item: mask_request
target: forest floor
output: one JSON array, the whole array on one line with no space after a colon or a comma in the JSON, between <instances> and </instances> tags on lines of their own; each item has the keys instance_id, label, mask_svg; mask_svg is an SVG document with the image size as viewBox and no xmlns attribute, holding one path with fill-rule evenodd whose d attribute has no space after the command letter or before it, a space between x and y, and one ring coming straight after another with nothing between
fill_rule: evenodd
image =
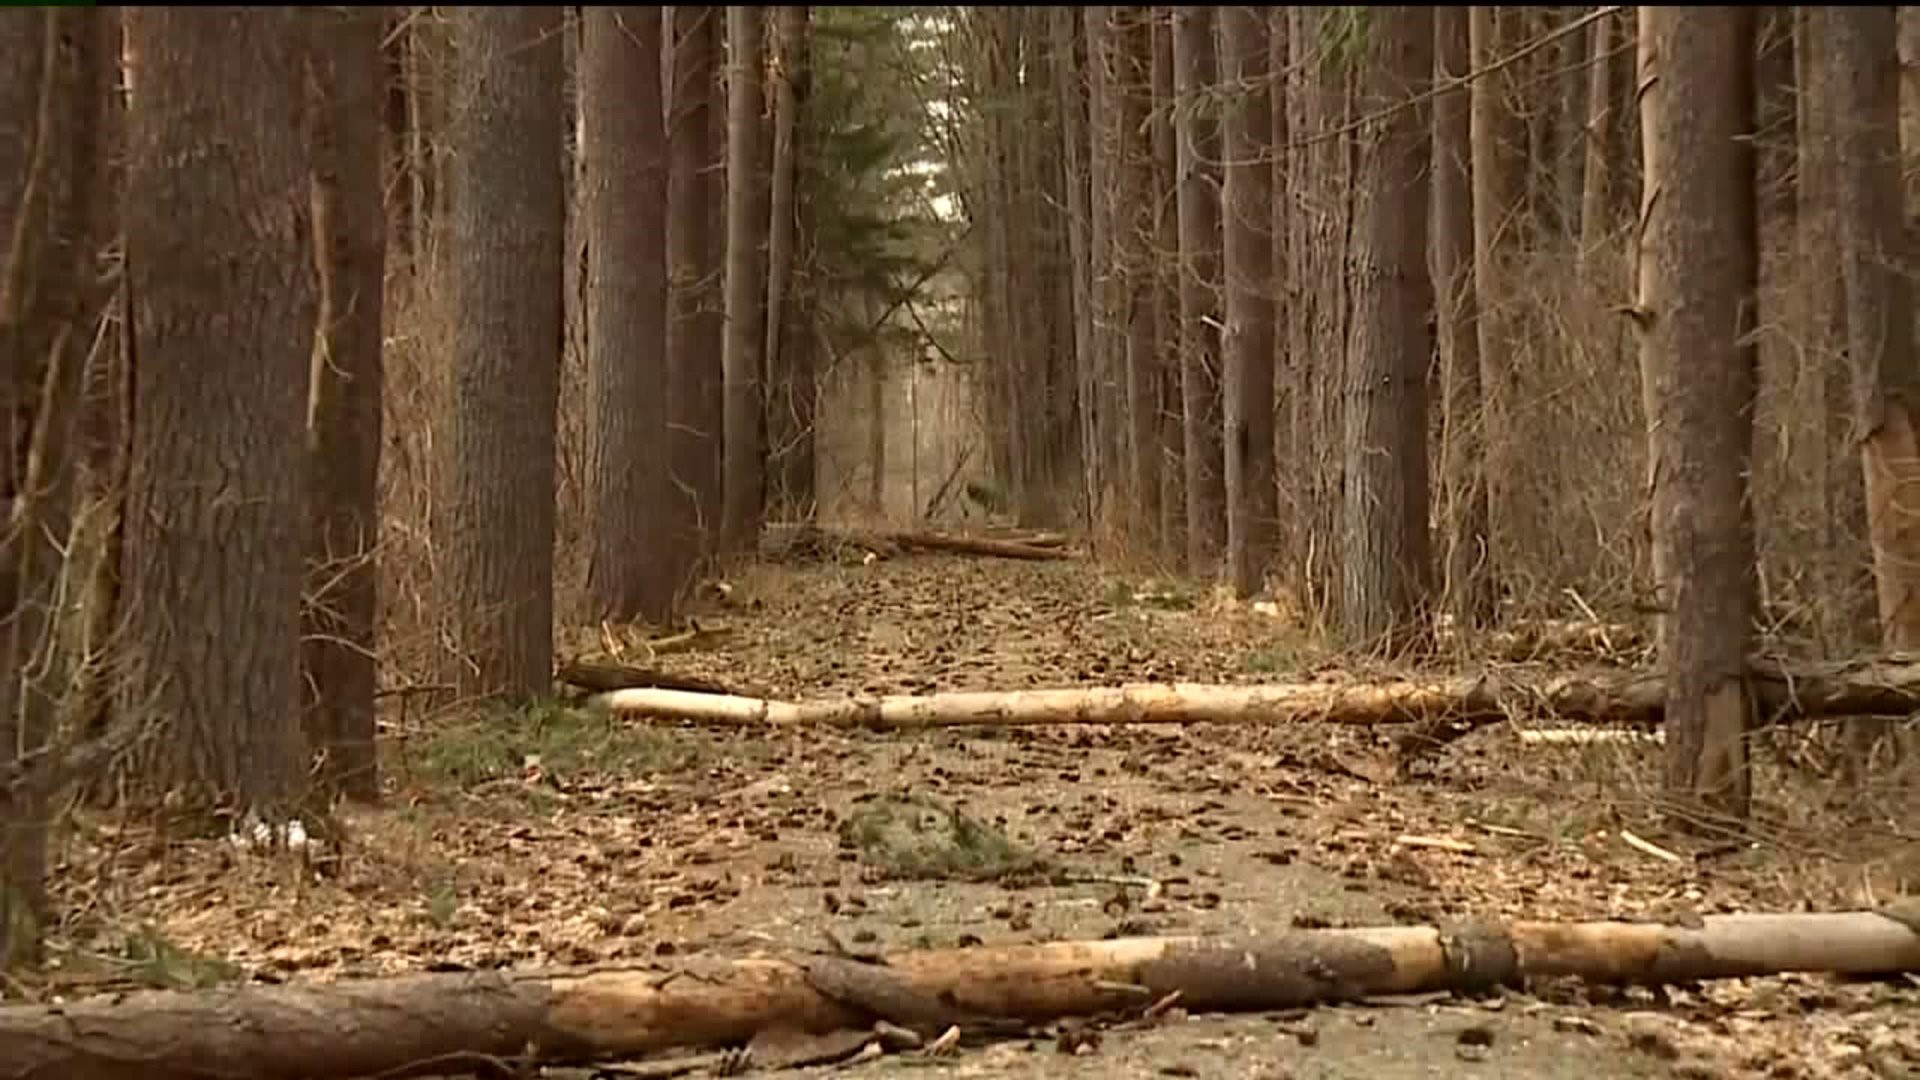
<instances>
[{"instance_id":1,"label":"forest floor","mask_svg":"<svg viewBox=\"0 0 1920 1080\"><path fill-rule=\"evenodd\" d=\"M1629 917L1681 907L1709 911L1856 907L1920 885L1920 846L1855 815L1842 843L1828 811L1789 804L1770 780L1759 840L1676 866L1621 841L1623 829L1684 853L1706 847L1663 832L1646 796L1658 750L1522 746L1510 726L1485 729L1454 744L1411 776L1369 779L1374 732L1307 725L971 729L892 734L811 731L773 736L623 720L554 707L518 719L393 717L384 753L390 794L381 809L348 811L345 855L327 871L241 854L222 842L143 848L132 830L89 821L71 843L59 897L71 920L55 944L61 980L194 984L233 978L327 978L464 967L630 964L821 949L831 939L866 951L1145 934L1240 934L1299 926L1413 923L1471 915L1559 919ZM1054 1027L942 1058L888 1056L848 1070L869 1077L1887 1077L1920 1075L1920 981L1857 982L1794 976L1717 982L1656 993L1555 984L1473 1001L1441 995L1275 1015L1181 1016L1085 1034ZM1171 679L1240 682L1309 677L1335 663L1278 619L1080 562L1032 563L914 555L862 565L754 568L709 615L732 629L716 647L660 663L795 699L850 693L1012 688ZM1152 878L1159 895L1117 883L893 878L841 826L865 811L907 794L946 801L1025 849L1096 876ZM1403 833L1465 841L1472 853L1396 845Z\"/></svg>"}]
</instances>

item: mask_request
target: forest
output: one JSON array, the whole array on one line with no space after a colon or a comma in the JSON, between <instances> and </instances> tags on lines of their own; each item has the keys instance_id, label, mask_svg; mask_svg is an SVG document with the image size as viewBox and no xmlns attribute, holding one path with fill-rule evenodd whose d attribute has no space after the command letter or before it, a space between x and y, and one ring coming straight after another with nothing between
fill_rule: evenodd
<instances>
[{"instance_id":1,"label":"forest","mask_svg":"<svg viewBox=\"0 0 1920 1080\"><path fill-rule=\"evenodd\" d=\"M1619 1077L1899 1077L1920 1065L1920 507L1920 370L1913 280L1920 205L1920 18L1900 7L806 6L6 7L0 21L0 1080L808 1074L1046 1076L1574 1077L1606 1054Z\"/></svg>"}]
</instances>

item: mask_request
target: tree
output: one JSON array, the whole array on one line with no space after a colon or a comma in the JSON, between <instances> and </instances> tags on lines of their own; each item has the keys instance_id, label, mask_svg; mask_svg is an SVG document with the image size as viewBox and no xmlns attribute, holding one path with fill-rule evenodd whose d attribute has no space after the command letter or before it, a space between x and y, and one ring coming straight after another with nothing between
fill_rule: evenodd
<instances>
[{"instance_id":1,"label":"tree","mask_svg":"<svg viewBox=\"0 0 1920 1080\"><path fill-rule=\"evenodd\" d=\"M1277 492L1274 470L1274 316L1272 254L1273 221L1271 147L1272 111L1267 87L1269 35L1265 8L1225 6L1218 8L1221 81L1231 87L1223 118L1225 163L1224 226L1225 332L1223 336L1225 444L1224 483L1228 522L1226 578L1239 596L1256 593L1276 550Z\"/></svg>"},{"instance_id":2,"label":"tree","mask_svg":"<svg viewBox=\"0 0 1920 1080\"><path fill-rule=\"evenodd\" d=\"M131 161L126 239L136 356L123 581L133 674L123 687L119 715L132 723L153 718L140 780L193 810L281 810L297 797L306 771L301 729L301 589L308 541L308 460L304 443L316 314L307 215L307 159L298 124L303 27L296 9L130 8L125 13L127 47L140 57L139 81L128 118Z\"/></svg>"},{"instance_id":3,"label":"tree","mask_svg":"<svg viewBox=\"0 0 1920 1080\"><path fill-rule=\"evenodd\" d=\"M1171 113L1175 98L1174 87L1171 8L1154 7L1152 19L1151 106L1149 117L1153 163L1152 181L1155 356L1160 359L1156 403L1159 411L1157 437L1162 547L1171 560L1182 560L1187 554L1184 449L1184 411L1181 398L1182 375L1179 294L1180 273L1176 192L1178 187L1178 155Z\"/></svg>"},{"instance_id":4,"label":"tree","mask_svg":"<svg viewBox=\"0 0 1920 1080\"><path fill-rule=\"evenodd\" d=\"M1644 176L1636 310L1648 417L1654 569L1661 603L1660 646L1666 681L1666 780L1669 793L1683 811L1702 810L1743 819L1750 803L1746 732L1752 710L1745 665L1755 610L1755 552L1748 486L1757 354L1751 337L1758 272L1752 153L1754 14L1749 8L1640 7L1639 77Z\"/></svg>"},{"instance_id":5,"label":"tree","mask_svg":"<svg viewBox=\"0 0 1920 1080\"><path fill-rule=\"evenodd\" d=\"M590 552L587 575L588 601L597 618L664 621L671 612L677 584L669 561L658 556L668 548L667 508L674 495L669 486L666 384L667 380L667 156L662 63L663 20L655 13L594 5L586 9L581 59L586 173L588 397L587 406Z\"/></svg>"},{"instance_id":6,"label":"tree","mask_svg":"<svg viewBox=\"0 0 1920 1080\"><path fill-rule=\"evenodd\" d=\"M760 149L765 10L754 6L726 6L729 73L727 84L727 207L725 293L726 330L722 361L725 392L723 451L724 471L720 550L732 554L750 550L758 536L764 497L764 455L761 429L761 374L765 328L766 247L769 222L764 202L756 197L763 181Z\"/></svg>"},{"instance_id":7,"label":"tree","mask_svg":"<svg viewBox=\"0 0 1920 1080\"><path fill-rule=\"evenodd\" d=\"M1495 605L1501 589L1499 555L1502 529L1511 513L1509 431L1505 415L1507 400L1500 359L1506 348L1491 310L1505 294L1501 289L1503 236L1502 223L1507 220L1513 186L1501 144L1512 122L1501 98L1502 74L1491 69L1497 44L1497 8L1477 4L1468 10L1469 52L1467 70L1483 73L1468 87L1471 196L1473 326L1479 374L1477 380L1479 475L1485 487L1486 537L1477 572L1483 614Z\"/></svg>"},{"instance_id":8,"label":"tree","mask_svg":"<svg viewBox=\"0 0 1920 1080\"><path fill-rule=\"evenodd\" d=\"M720 7L678 6L666 9L673 39L668 128L668 252L670 295L668 334L668 394L669 456L675 493L670 551L676 590L685 586L702 553L704 527L718 515L721 487L718 469L722 416L713 409L712 386L718 383L723 359L709 330L705 309L712 287L712 186L705 172L715 161L711 112L717 39L710 25L720 19Z\"/></svg>"},{"instance_id":9,"label":"tree","mask_svg":"<svg viewBox=\"0 0 1920 1080\"><path fill-rule=\"evenodd\" d=\"M812 202L801 164L808 150L802 137L811 93L810 46L811 7L806 5L784 5L774 8L774 137L769 199L768 277L765 367L769 375L766 424L769 483L790 515L811 516L814 506L814 421L817 396L813 343L817 330L807 312L813 298L810 265L813 255Z\"/></svg>"},{"instance_id":10,"label":"tree","mask_svg":"<svg viewBox=\"0 0 1920 1080\"><path fill-rule=\"evenodd\" d=\"M1357 104L1365 120L1360 137L1354 245L1347 270L1352 290L1352 317L1345 385L1342 628L1352 641L1404 646L1424 635L1432 574L1429 529L1427 346L1426 318L1433 299L1425 262L1428 202L1429 129L1419 95L1431 78L1434 36L1431 9L1399 6L1369 9Z\"/></svg>"},{"instance_id":11,"label":"tree","mask_svg":"<svg viewBox=\"0 0 1920 1080\"><path fill-rule=\"evenodd\" d=\"M76 418L81 411L86 342L105 295L95 284L96 253L107 230L105 111L111 86L117 20L99 9L17 9L0 12L0 49L11 61L0 77L0 219L9 223L0 236L0 418L8 451L0 461L0 493L8 517L0 543L0 792L0 972L37 959L46 911L47 834L54 796L65 781L55 742L55 710L69 666L60 644L67 630L56 622L76 485Z\"/></svg>"},{"instance_id":12,"label":"tree","mask_svg":"<svg viewBox=\"0 0 1920 1080\"><path fill-rule=\"evenodd\" d=\"M1120 271L1118 305L1124 328L1127 506L1126 521L1138 535L1152 537L1158 529L1160 488L1158 435L1161 359L1155 348L1154 302L1155 268L1151 247L1155 232L1151 209L1152 157L1148 122L1151 103L1151 16L1147 6L1116 8L1121 16L1110 37L1115 72L1108 95L1119 99L1117 182L1114 215L1116 263Z\"/></svg>"},{"instance_id":13,"label":"tree","mask_svg":"<svg viewBox=\"0 0 1920 1080\"><path fill-rule=\"evenodd\" d=\"M377 678L375 655L376 581L375 553L379 539L378 474L382 437L382 322L387 230L382 187L382 108L385 98L381 7L306 7L314 91L310 109L316 266L319 270L319 327L311 372L309 426L314 530L304 611L307 740L322 756L317 779L329 790L367 801L378 796L374 713Z\"/></svg>"},{"instance_id":14,"label":"tree","mask_svg":"<svg viewBox=\"0 0 1920 1080\"><path fill-rule=\"evenodd\" d=\"M1173 9L1173 51L1176 103L1174 118L1178 174L1177 209L1180 273L1179 298L1187 521L1188 571L1200 577L1213 573L1224 540L1225 505L1219 371L1218 292L1220 269L1220 210L1217 184L1218 126L1203 99L1216 80L1212 8L1180 7Z\"/></svg>"},{"instance_id":15,"label":"tree","mask_svg":"<svg viewBox=\"0 0 1920 1080\"><path fill-rule=\"evenodd\" d=\"M1846 346L1852 373L1853 419L1864 477L1880 626L1885 644L1894 650L1920 647L1920 512L1911 503L1920 474L1920 361L1913 344L1913 307L1899 126L1900 76L1895 8L1888 6L1816 7L1807 12L1814 62L1820 69L1827 159L1832 177L1845 291ZM1881 723L1856 722L1856 765L1863 766Z\"/></svg>"},{"instance_id":16,"label":"tree","mask_svg":"<svg viewBox=\"0 0 1920 1080\"><path fill-rule=\"evenodd\" d=\"M1462 625L1487 625L1494 618L1496 597L1489 572L1488 501L1484 451L1486 435L1482 413L1476 277L1470 91L1454 83L1469 72L1469 11L1465 8L1436 8L1436 76L1444 89L1435 99L1433 111L1433 206L1432 273L1436 294L1436 313L1444 373L1445 415L1442 472L1447 498L1444 596L1453 617Z\"/></svg>"},{"instance_id":17,"label":"tree","mask_svg":"<svg viewBox=\"0 0 1920 1080\"><path fill-rule=\"evenodd\" d=\"M565 203L561 165L564 100L560 8L512 7L454 9L451 15L459 65L450 138L453 149L451 239L454 252L451 416L452 459L444 515L444 610L458 654L452 681L464 693L524 700L545 694L551 686L556 417L561 341Z\"/></svg>"}]
</instances>

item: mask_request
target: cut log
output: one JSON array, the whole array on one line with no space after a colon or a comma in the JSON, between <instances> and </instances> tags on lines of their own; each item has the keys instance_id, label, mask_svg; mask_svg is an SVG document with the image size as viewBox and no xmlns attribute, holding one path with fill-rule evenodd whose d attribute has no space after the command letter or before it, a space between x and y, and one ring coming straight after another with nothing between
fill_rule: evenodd
<instances>
[{"instance_id":1,"label":"cut log","mask_svg":"<svg viewBox=\"0 0 1920 1080\"><path fill-rule=\"evenodd\" d=\"M1363 725L1422 722L1423 740L1442 742L1473 726L1528 712L1575 720L1653 726L1663 718L1664 689L1660 676L1641 671L1531 679L1513 674L1372 683L1310 682L1259 685L1133 684L1116 687L961 692L834 699L800 703L741 698L725 699L645 689L621 690L595 696L594 701L614 711L707 722L743 724L807 724L881 730L936 727L1083 724L1283 723L1309 721ZM1884 661L1791 668L1757 663L1752 675L1757 699L1770 720L1857 715L1903 715L1920 710L1920 661L1899 656Z\"/></svg>"},{"instance_id":2,"label":"cut log","mask_svg":"<svg viewBox=\"0 0 1920 1080\"><path fill-rule=\"evenodd\" d=\"M308 1080L494 1070L505 1076L518 1062L564 1063L747 1043L761 1032L859 1030L882 1020L917 1032L1140 1011L1173 994L1191 1011L1266 1011L1382 995L1490 988L1545 974L1617 982L1676 982L1807 970L1867 976L1920 970L1920 910L1708 917L1679 925L1609 922L1574 924L1531 922L1292 931L1233 940L1142 938L917 952L874 965L836 956L715 961L688 972L623 970L559 976L494 973L422 976L320 985L152 993L67 1004L0 1008L0 1080Z\"/></svg>"}]
</instances>

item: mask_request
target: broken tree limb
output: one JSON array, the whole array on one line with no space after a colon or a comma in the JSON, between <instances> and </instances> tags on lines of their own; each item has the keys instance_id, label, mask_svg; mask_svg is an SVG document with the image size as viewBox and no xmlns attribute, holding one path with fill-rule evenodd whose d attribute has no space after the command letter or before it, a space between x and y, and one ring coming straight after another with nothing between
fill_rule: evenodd
<instances>
[{"instance_id":1,"label":"broken tree limb","mask_svg":"<svg viewBox=\"0 0 1920 1080\"><path fill-rule=\"evenodd\" d=\"M1072 559L1074 554L1060 546L1028 543L1018 541L931 532L893 531L884 534L885 538L903 549L1037 561Z\"/></svg>"},{"instance_id":2,"label":"broken tree limb","mask_svg":"<svg viewBox=\"0 0 1920 1080\"><path fill-rule=\"evenodd\" d=\"M968 726L1022 726L1089 723L1138 724L1319 722L1364 725L1414 722L1420 729L1415 741L1439 744L1475 726L1529 711L1574 720L1651 726L1661 722L1665 689L1660 675L1640 671L1530 679L1514 674L1378 682L1311 682L1253 685L1145 684L1106 687L854 697L799 703L634 689L598 694L591 700L614 711L696 721L735 724L806 724L880 730ZM1756 697L1769 720L1852 715L1902 715L1920 710L1920 660L1897 658L1886 661L1800 667L1756 665L1752 677Z\"/></svg>"},{"instance_id":3,"label":"broken tree limb","mask_svg":"<svg viewBox=\"0 0 1920 1080\"><path fill-rule=\"evenodd\" d=\"M419 976L317 985L151 993L57 1005L0 1008L0 1080L314 1080L418 1074L440 1065L582 1062L683 1048L735 1046L773 1030L821 1033L887 1022L916 1032L1138 1011L1173 993L1192 1011L1261 1011L1387 995L1511 986L1530 976L1571 976L1609 982L1673 982L1806 971L1875 976L1920 969L1920 904L1881 912L1721 915L1669 924L1524 922L1292 931L1237 939L1139 938L914 952L875 965L833 955L712 962L695 972L620 970L556 976L491 973Z\"/></svg>"},{"instance_id":4,"label":"broken tree limb","mask_svg":"<svg viewBox=\"0 0 1920 1080\"><path fill-rule=\"evenodd\" d=\"M555 673L556 681L590 693L602 693L633 688L654 688L711 696L730 696L740 694L741 690L718 681L651 668L609 662L573 661L561 665Z\"/></svg>"}]
</instances>

